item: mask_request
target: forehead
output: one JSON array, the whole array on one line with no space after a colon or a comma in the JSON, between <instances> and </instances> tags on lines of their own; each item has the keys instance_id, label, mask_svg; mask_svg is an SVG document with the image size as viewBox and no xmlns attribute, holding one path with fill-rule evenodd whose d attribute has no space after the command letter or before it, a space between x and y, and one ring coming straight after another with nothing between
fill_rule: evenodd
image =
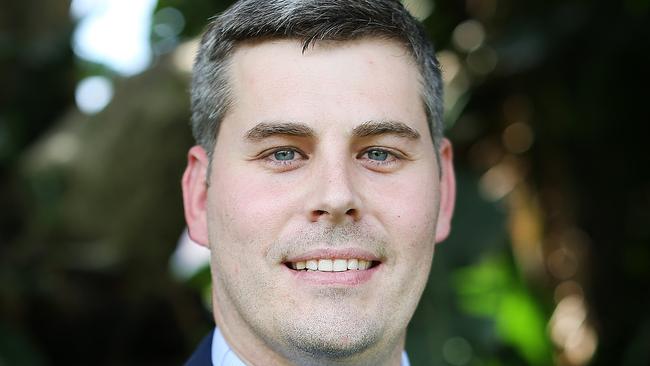
<instances>
[{"instance_id":1,"label":"forehead","mask_svg":"<svg viewBox=\"0 0 650 366\"><path fill-rule=\"evenodd\" d=\"M304 52L299 40L271 40L239 45L232 57L230 71L233 104L229 113L230 117L237 119L242 128L267 120L288 120L317 125L327 123L360 123L370 120L397 120L416 125L422 134L428 134L425 109L422 101L420 75L412 57L405 48L395 41L378 39L363 39L351 41L319 41Z\"/></svg>"}]
</instances>

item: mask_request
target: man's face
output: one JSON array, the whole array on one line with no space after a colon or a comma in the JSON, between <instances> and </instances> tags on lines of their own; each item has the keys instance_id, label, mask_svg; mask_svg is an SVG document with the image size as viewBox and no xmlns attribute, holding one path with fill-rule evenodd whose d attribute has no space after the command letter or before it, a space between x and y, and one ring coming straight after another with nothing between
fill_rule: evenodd
<instances>
[{"instance_id":1,"label":"man's face","mask_svg":"<svg viewBox=\"0 0 650 366\"><path fill-rule=\"evenodd\" d=\"M303 54L300 43L292 40L268 41L240 46L233 55L230 72L234 103L222 123L213 156L209 188L202 193L199 179L192 199L199 217L204 211L207 218L188 218L191 236L202 244L209 240L215 300L215 316L227 339L238 349L237 343L258 341L289 360L308 354L316 358L365 359L389 349L401 350L405 328L414 311L428 277L435 243L446 236L453 203L453 177L450 147L445 140L441 153L443 177L441 181L421 96L419 75L410 55L393 41L365 40L344 43L320 42ZM194 148L188 170L205 171L206 161L199 148Z\"/></svg>"}]
</instances>

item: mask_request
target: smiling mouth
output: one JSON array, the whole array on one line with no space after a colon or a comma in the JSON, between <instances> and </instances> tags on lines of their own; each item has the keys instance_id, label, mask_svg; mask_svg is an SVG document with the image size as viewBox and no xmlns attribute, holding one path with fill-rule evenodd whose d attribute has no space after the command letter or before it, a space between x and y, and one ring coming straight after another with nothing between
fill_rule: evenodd
<instances>
[{"instance_id":1,"label":"smiling mouth","mask_svg":"<svg viewBox=\"0 0 650 366\"><path fill-rule=\"evenodd\" d=\"M297 271L339 272L354 271L364 271L378 266L381 262L354 258L346 259L334 258L336 259L311 259L303 261L291 262L285 262L284 264L290 269Z\"/></svg>"}]
</instances>

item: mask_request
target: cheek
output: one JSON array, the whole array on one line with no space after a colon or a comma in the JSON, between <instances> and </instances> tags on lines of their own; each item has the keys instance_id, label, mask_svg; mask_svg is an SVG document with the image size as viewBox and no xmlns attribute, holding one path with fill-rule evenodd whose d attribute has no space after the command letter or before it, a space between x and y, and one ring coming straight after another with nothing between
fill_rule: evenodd
<instances>
[{"instance_id":1,"label":"cheek","mask_svg":"<svg viewBox=\"0 0 650 366\"><path fill-rule=\"evenodd\" d=\"M215 238L216 242L236 243L240 247L244 247L248 243L254 243L258 246L271 243L281 229L282 224L295 209L291 204L291 185L268 176L262 177L258 174L248 174L244 169L229 174L225 173L213 180L210 201L213 205L214 223L217 227L219 239Z\"/></svg>"},{"instance_id":2,"label":"cheek","mask_svg":"<svg viewBox=\"0 0 650 366\"><path fill-rule=\"evenodd\" d=\"M428 246L433 244L435 235L435 224L437 215L438 197L433 179L427 179L419 175L410 177L396 179L387 185L387 189L375 193L380 197L373 202L376 202L374 210L391 236L409 240L402 241L403 245L415 246L422 245Z\"/></svg>"}]
</instances>

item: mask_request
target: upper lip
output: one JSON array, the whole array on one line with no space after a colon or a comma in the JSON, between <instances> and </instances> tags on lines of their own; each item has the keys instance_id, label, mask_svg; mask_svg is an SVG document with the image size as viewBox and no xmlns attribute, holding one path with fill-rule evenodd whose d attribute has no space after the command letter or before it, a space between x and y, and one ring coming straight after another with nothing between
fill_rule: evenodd
<instances>
[{"instance_id":1,"label":"upper lip","mask_svg":"<svg viewBox=\"0 0 650 366\"><path fill-rule=\"evenodd\" d=\"M327 248L316 249L287 257L283 262L289 262L293 263L313 259L360 259L370 261L382 261L382 258L370 251L358 248L343 248L339 249Z\"/></svg>"}]
</instances>

